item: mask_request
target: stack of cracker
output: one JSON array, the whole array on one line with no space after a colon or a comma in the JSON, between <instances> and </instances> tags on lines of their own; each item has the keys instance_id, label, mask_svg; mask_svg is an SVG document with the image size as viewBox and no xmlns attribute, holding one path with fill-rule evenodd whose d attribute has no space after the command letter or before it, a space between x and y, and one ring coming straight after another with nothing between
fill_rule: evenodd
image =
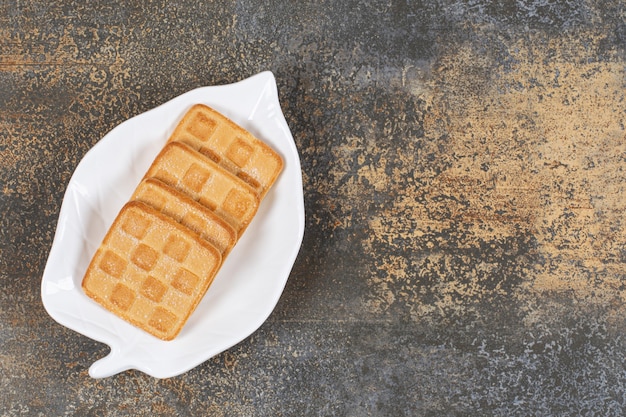
<instances>
[{"instance_id":1,"label":"stack of cracker","mask_svg":"<svg viewBox=\"0 0 626 417\"><path fill-rule=\"evenodd\" d=\"M120 211L92 259L82 282L82 288L87 295L121 318L163 340L171 340L175 338L208 289L224 260L254 217L261 201L283 168L282 158L266 144L218 112L204 105L196 104L186 113L130 198Z\"/></svg>"}]
</instances>

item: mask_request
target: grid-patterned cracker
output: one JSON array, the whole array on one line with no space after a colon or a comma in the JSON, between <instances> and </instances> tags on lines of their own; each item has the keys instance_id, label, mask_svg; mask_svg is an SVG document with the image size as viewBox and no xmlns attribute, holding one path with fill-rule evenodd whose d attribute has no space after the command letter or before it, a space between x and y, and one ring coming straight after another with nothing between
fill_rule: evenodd
<instances>
[{"instance_id":1,"label":"grid-patterned cracker","mask_svg":"<svg viewBox=\"0 0 626 417\"><path fill-rule=\"evenodd\" d=\"M252 186L262 198L276 180L283 167L283 161L279 154L264 142L260 140L225 116L206 105L196 104L183 116L169 140L182 142L187 144L214 161L229 170Z\"/></svg>"},{"instance_id":2,"label":"grid-patterned cracker","mask_svg":"<svg viewBox=\"0 0 626 417\"><path fill-rule=\"evenodd\" d=\"M168 142L157 156L146 174L146 178L155 178L184 193L213 211L229 223L237 232L240 236L252 220L259 206L259 198L256 192L245 182L185 144L178 142Z\"/></svg>"},{"instance_id":3,"label":"grid-patterned cracker","mask_svg":"<svg viewBox=\"0 0 626 417\"><path fill-rule=\"evenodd\" d=\"M126 204L117 216L90 264L82 283L85 293L109 310L125 320L163 340L171 340L177 335L211 284L221 263L221 257L218 250L198 235L144 203L134 201Z\"/></svg>"},{"instance_id":4,"label":"grid-patterned cracker","mask_svg":"<svg viewBox=\"0 0 626 417\"><path fill-rule=\"evenodd\" d=\"M195 232L215 246L221 252L222 258L226 257L237 241L237 234L233 227L209 209L155 178L146 178L139 184L130 200L142 201L164 214L169 216Z\"/></svg>"}]
</instances>

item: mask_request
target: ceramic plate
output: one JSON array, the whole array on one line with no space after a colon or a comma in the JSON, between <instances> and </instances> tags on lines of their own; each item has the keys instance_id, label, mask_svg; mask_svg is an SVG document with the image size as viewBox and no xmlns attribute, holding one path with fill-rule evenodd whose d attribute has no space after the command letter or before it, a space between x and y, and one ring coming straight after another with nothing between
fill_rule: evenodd
<instances>
[{"instance_id":1,"label":"ceramic plate","mask_svg":"<svg viewBox=\"0 0 626 417\"><path fill-rule=\"evenodd\" d=\"M105 377L130 369L136 369L158 378L171 377L185 372L246 338L260 327L273 310L283 290L300 247L304 231L304 206L300 162L293 138L281 111L274 76L269 72L264 72L235 84L198 88L119 125L98 142L85 156L76 169L68 185L61 208L56 232L42 280L42 300L47 311L57 322L86 336L109 345L111 349L110 354L91 365L88 373L95 378ZM226 260L206 295L175 340L164 342L132 326L101 307L82 292L81 282L87 266L113 220L136 186L184 113L195 103L204 103L220 111L269 144L281 154L285 162L284 169L260 206L255 218Z\"/></svg>"}]
</instances>

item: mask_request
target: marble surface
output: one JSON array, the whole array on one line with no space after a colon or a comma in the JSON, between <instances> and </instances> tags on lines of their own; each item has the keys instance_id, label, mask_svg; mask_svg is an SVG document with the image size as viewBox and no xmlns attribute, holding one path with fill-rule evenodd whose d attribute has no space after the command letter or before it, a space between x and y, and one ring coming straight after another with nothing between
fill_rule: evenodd
<instances>
[{"instance_id":1,"label":"marble surface","mask_svg":"<svg viewBox=\"0 0 626 417\"><path fill-rule=\"evenodd\" d=\"M626 411L626 219L626 130L626 7L622 1L492 1L480 0L294 2L290 1L149 1L141 3L0 1L0 415L150 416L161 415L266 416L472 416L585 415L622 416ZM179 377L160 380L132 371L98 381L88 377L87 366L107 353L107 347L59 326L46 313L40 301L40 284L67 181L84 154L115 125L195 87L235 82L266 69L275 74L284 111L301 156L307 220L303 245L281 300L266 324L243 342Z\"/></svg>"}]
</instances>

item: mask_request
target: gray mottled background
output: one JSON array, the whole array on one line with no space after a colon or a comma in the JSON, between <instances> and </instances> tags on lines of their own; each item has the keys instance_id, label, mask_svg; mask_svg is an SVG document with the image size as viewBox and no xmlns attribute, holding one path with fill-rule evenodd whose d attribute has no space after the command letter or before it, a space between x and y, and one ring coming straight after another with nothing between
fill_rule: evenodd
<instances>
[{"instance_id":1,"label":"gray mottled background","mask_svg":"<svg viewBox=\"0 0 626 417\"><path fill-rule=\"evenodd\" d=\"M454 0L416 1L208 1L163 1L139 2L0 2L0 415L152 416L159 415L266 416L568 416L577 415L620 416L626 413L626 218L625 62L626 6L622 1ZM266 69L275 73L283 109L301 155L307 220L303 245L283 296L269 320L247 340L177 378L158 380L132 370L103 380L90 380L86 369L109 349L57 324L46 314L40 300L40 284L67 181L84 154L106 133L121 122L196 87L234 82Z\"/></svg>"}]
</instances>

